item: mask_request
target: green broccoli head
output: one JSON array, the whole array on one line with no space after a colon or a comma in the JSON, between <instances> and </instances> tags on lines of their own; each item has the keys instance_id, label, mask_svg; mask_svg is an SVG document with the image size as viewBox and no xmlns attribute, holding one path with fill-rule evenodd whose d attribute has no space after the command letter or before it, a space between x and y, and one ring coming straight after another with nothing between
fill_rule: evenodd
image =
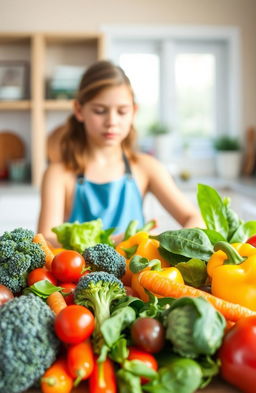
<instances>
[{"instance_id":1,"label":"green broccoli head","mask_svg":"<svg viewBox=\"0 0 256 393\"><path fill-rule=\"evenodd\" d=\"M87 266L91 267L91 271L102 271L113 274L118 278L120 278L124 275L126 266L125 258L118 253L114 248L106 244L100 243L94 246L89 247L84 251L83 255L86 261Z\"/></svg>"},{"instance_id":2,"label":"green broccoli head","mask_svg":"<svg viewBox=\"0 0 256 393\"><path fill-rule=\"evenodd\" d=\"M16 393L23 392L35 383L44 373L47 368L49 368L56 358L60 343L54 333L53 325L54 321L54 315L48 306L38 297L32 294L28 294L30 295L17 297L1 306L0 313L0 393Z\"/></svg>"},{"instance_id":3,"label":"green broccoli head","mask_svg":"<svg viewBox=\"0 0 256 393\"><path fill-rule=\"evenodd\" d=\"M115 302L126 295L124 287L122 282L112 274L105 272L93 272L81 277L74 292L75 303L87 307L91 309L94 314L96 324L95 329L93 334L94 338L94 349L98 354L103 343L103 340L100 328L104 321L110 317L110 311Z\"/></svg>"},{"instance_id":4,"label":"green broccoli head","mask_svg":"<svg viewBox=\"0 0 256 393\"><path fill-rule=\"evenodd\" d=\"M26 287L26 280L28 273L36 268L44 266L45 261L45 254L39 244L33 242L34 232L20 227L10 232L5 232L0 238L0 283L10 288L16 294Z\"/></svg>"}]
</instances>

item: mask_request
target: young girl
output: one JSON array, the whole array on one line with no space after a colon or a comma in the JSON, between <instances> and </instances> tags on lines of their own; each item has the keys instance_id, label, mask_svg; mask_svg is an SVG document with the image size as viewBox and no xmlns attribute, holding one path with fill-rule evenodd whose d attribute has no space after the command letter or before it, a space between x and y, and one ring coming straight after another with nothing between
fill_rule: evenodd
<instances>
[{"instance_id":1,"label":"young girl","mask_svg":"<svg viewBox=\"0 0 256 393\"><path fill-rule=\"evenodd\" d=\"M192 205L177 188L166 168L152 156L136 152L134 147L135 137L135 131L133 123L137 108L130 82L122 69L108 61L98 61L87 70L82 78L74 105L74 112L68 120L63 133L61 145L61 162L50 164L43 178L41 198L41 209L38 228L50 242L57 246L56 240L51 228L65 222L83 222L101 218L105 228L115 227L117 233L123 233L130 220L136 219L141 227L144 223L143 210L143 198L147 192L152 192L168 212L184 227L201 226L202 222L199 214Z\"/></svg>"}]
</instances>

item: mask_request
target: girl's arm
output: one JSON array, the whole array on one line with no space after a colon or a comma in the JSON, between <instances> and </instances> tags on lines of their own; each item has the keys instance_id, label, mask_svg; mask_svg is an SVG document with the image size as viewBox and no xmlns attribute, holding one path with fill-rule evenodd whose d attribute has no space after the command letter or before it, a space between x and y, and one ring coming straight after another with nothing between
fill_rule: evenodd
<instances>
[{"instance_id":1,"label":"girl's arm","mask_svg":"<svg viewBox=\"0 0 256 393\"><path fill-rule=\"evenodd\" d=\"M52 227L62 224L64 222L65 200L65 172L61 164L52 164L46 169L43 179L41 189L41 206L39 218L37 231L43 234L47 240L55 247L61 246L56 242L56 236L51 230Z\"/></svg>"},{"instance_id":2,"label":"girl's arm","mask_svg":"<svg viewBox=\"0 0 256 393\"><path fill-rule=\"evenodd\" d=\"M201 216L198 210L194 206L179 189L175 184L168 170L157 160L151 156L143 155L141 159L142 166L147 175L148 181L148 191L152 192L162 205L174 218L182 227L205 227Z\"/></svg>"}]
</instances>

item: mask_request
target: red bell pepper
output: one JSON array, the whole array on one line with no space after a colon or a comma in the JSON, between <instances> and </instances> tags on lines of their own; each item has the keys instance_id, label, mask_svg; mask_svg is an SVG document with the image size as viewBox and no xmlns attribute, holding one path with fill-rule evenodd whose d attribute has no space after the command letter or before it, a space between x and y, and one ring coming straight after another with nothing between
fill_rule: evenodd
<instances>
[{"instance_id":1,"label":"red bell pepper","mask_svg":"<svg viewBox=\"0 0 256 393\"><path fill-rule=\"evenodd\" d=\"M245 393L255 393L256 389L256 316L251 316L240 319L231 329L224 338L222 345L219 352L219 357L221 361L221 375L225 380L239 388Z\"/></svg>"}]
</instances>

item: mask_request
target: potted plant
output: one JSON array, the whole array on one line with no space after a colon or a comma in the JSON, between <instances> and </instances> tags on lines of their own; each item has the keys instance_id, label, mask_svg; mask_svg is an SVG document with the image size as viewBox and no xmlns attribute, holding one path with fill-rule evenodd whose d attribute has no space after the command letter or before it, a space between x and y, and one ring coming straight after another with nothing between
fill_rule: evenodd
<instances>
[{"instance_id":1,"label":"potted plant","mask_svg":"<svg viewBox=\"0 0 256 393\"><path fill-rule=\"evenodd\" d=\"M148 135L153 138L153 146L155 154L157 158L164 162L169 162L171 154L171 147L170 130L168 126L160 122L154 122L149 126L148 131Z\"/></svg>"},{"instance_id":2,"label":"potted plant","mask_svg":"<svg viewBox=\"0 0 256 393\"><path fill-rule=\"evenodd\" d=\"M228 135L223 135L216 138L213 143L214 148L216 152L216 165L217 175L223 178L230 179L235 179L240 176L242 157L242 153L240 141L237 137L233 137Z\"/></svg>"}]
</instances>

